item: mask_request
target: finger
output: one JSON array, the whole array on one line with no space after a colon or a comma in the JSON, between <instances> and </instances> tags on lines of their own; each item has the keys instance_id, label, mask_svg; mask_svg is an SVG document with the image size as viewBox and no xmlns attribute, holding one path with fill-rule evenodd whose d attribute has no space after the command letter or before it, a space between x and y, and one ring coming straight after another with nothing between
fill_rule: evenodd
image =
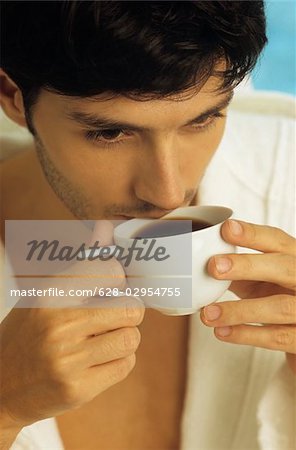
<instances>
[{"instance_id":1,"label":"finger","mask_svg":"<svg viewBox=\"0 0 296 450\"><path fill-rule=\"evenodd\" d=\"M296 354L296 327L281 325L263 326L241 325L237 325L239 326L215 328L215 336L220 340L231 343L247 345L273 350L276 350Z\"/></svg>"},{"instance_id":2,"label":"finger","mask_svg":"<svg viewBox=\"0 0 296 450\"><path fill-rule=\"evenodd\" d=\"M294 238L278 228L264 225L257 225L241 221L233 220L227 220L222 226L221 233L224 240L235 245L249 248L265 252L284 252L290 254L295 254L296 250L296 241Z\"/></svg>"},{"instance_id":3,"label":"finger","mask_svg":"<svg viewBox=\"0 0 296 450\"><path fill-rule=\"evenodd\" d=\"M285 254L228 254L226 255L216 255L209 260L208 267L209 274L218 279L237 280L253 280L275 283L289 289L295 289L295 272L296 259L293 256Z\"/></svg>"},{"instance_id":4,"label":"finger","mask_svg":"<svg viewBox=\"0 0 296 450\"><path fill-rule=\"evenodd\" d=\"M275 295L270 297L253 299L248 299L236 301L230 301L222 302L206 306L201 312L201 319L207 326L216 327L230 326L250 323L271 324L296 324L296 297L287 295Z\"/></svg>"},{"instance_id":5,"label":"finger","mask_svg":"<svg viewBox=\"0 0 296 450\"><path fill-rule=\"evenodd\" d=\"M284 288L283 287L273 283L253 281L242 281L233 281L228 289L230 291L234 293L239 297L248 299L255 298L271 296L277 294L282 294L293 295L294 293L292 289Z\"/></svg>"},{"instance_id":6,"label":"finger","mask_svg":"<svg viewBox=\"0 0 296 450\"><path fill-rule=\"evenodd\" d=\"M125 327L90 338L83 343L83 357L84 355L83 363L85 368L106 363L111 361L129 356L136 351L140 343L141 337L140 333L137 327Z\"/></svg>"},{"instance_id":7,"label":"finger","mask_svg":"<svg viewBox=\"0 0 296 450\"><path fill-rule=\"evenodd\" d=\"M136 356L134 352L133 354L125 358L119 359L100 365L94 366L84 371L83 382L81 385L82 390L87 388L87 391L83 396L84 399L90 400L103 391L126 378L135 366L136 362ZM89 399L89 392L96 395L92 395Z\"/></svg>"},{"instance_id":8,"label":"finger","mask_svg":"<svg viewBox=\"0 0 296 450\"><path fill-rule=\"evenodd\" d=\"M102 364L93 366L80 372L80 376L71 380L67 380L67 388L64 397L70 406L80 407L93 399L98 395L113 385L125 379L133 369L135 367L136 359L135 353L134 353L126 357L118 359Z\"/></svg>"},{"instance_id":9,"label":"finger","mask_svg":"<svg viewBox=\"0 0 296 450\"><path fill-rule=\"evenodd\" d=\"M97 307L94 307L82 309L72 309L67 316L67 321L73 323L73 334L80 336L81 340L88 338L93 335L97 335L120 328L138 326L144 320L145 308L142 302L133 297L122 297L120 298L111 298L110 300L102 299L98 299Z\"/></svg>"}]
</instances>

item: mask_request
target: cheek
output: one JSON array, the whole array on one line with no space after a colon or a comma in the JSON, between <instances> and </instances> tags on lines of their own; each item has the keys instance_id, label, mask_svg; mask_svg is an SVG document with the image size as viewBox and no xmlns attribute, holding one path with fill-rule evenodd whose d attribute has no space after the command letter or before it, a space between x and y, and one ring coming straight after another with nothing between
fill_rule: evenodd
<instances>
[{"instance_id":1,"label":"cheek","mask_svg":"<svg viewBox=\"0 0 296 450\"><path fill-rule=\"evenodd\" d=\"M64 174L70 180L79 180L79 177L83 178L84 184L87 179L87 175L90 167L101 167L95 164L95 153L91 151L88 144L80 133L73 132L60 116L60 111L48 101L40 101L37 105L33 119L35 128L47 156L58 170Z\"/></svg>"},{"instance_id":2,"label":"cheek","mask_svg":"<svg viewBox=\"0 0 296 450\"><path fill-rule=\"evenodd\" d=\"M42 107L41 109L41 113L36 115L34 119L36 131L43 147L50 159L59 170L63 168L66 169L69 174L77 167L81 167L80 165L84 166L83 153L83 149L79 140L77 139L67 131L62 122L54 118L49 113L46 117L42 112Z\"/></svg>"},{"instance_id":3,"label":"cheek","mask_svg":"<svg viewBox=\"0 0 296 450\"><path fill-rule=\"evenodd\" d=\"M103 171L102 162L95 151L92 151L90 144L84 140L80 134L75 134L52 119L45 122L41 117L40 120L36 120L36 129L44 150L51 161L58 170L71 181L78 183L83 182L83 185L89 184L89 180L93 174L98 181L101 177Z\"/></svg>"},{"instance_id":4,"label":"cheek","mask_svg":"<svg viewBox=\"0 0 296 450\"><path fill-rule=\"evenodd\" d=\"M128 171L122 161L117 161L118 157L113 153L99 150L93 145L85 140L82 135L75 136L74 134L54 126L55 132L52 132L53 127L45 125L38 126L38 134L48 158L59 172L70 182L86 194L90 198L95 200L102 197L102 191L106 195L119 197L119 193L126 192L127 177Z\"/></svg>"},{"instance_id":5,"label":"cheek","mask_svg":"<svg viewBox=\"0 0 296 450\"><path fill-rule=\"evenodd\" d=\"M218 122L216 125L201 133L198 133L189 139L187 150L183 155L182 162L183 171L185 171L187 177L194 182L198 182L202 177L206 168L214 155L222 139L226 122L224 118Z\"/></svg>"},{"instance_id":6,"label":"cheek","mask_svg":"<svg viewBox=\"0 0 296 450\"><path fill-rule=\"evenodd\" d=\"M222 118L224 119L219 119L214 126L209 128L210 129L203 134L201 140L202 138L201 146L206 150L207 154L213 155L217 149L222 139L224 133L226 122L226 118Z\"/></svg>"}]
</instances>

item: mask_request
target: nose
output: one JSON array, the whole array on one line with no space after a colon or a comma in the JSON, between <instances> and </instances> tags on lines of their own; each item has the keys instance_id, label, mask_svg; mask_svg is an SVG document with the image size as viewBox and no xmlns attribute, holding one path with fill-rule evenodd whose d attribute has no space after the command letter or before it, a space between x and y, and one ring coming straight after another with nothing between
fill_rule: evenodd
<instances>
[{"instance_id":1,"label":"nose","mask_svg":"<svg viewBox=\"0 0 296 450\"><path fill-rule=\"evenodd\" d=\"M173 137L166 137L152 143L145 148L142 154L141 162L138 161L137 174L134 184L134 191L137 198L153 205L158 209L169 211L181 206L184 202L186 191L186 187L184 183L180 169L180 163L178 157L178 152Z\"/></svg>"}]
</instances>

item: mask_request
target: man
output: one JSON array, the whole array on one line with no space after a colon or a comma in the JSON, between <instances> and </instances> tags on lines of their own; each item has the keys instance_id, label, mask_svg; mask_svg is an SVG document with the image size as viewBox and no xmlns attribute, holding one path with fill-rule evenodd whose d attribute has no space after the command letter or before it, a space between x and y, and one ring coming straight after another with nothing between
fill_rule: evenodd
<instances>
[{"instance_id":1,"label":"man","mask_svg":"<svg viewBox=\"0 0 296 450\"><path fill-rule=\"evenodd\" d=\"M27 127L32 134L35 147L3 163L2 187L3 193L2 220L100 219L157 218L174 209L194 202L203 176L222 138L227 108L234 88L254 66L266 41L263 2L113 2L2 2L3 32L1 104L7 116L19 125ZM173 449L185 445L180 432L186 377L188 317L165 317L151 310L145 311L129 299L126 308L71 309L12 309L1 325L2 351L2 408L3 448L9 448L22 428L46 418L56 417L65 449ZM205 309L201 316L203 323L215 328L216 337L222 341L286 352L291 374L295 367L295 312L294 283L295 243L293 238L279 229L244 222L230 221L223 226L223 238L233 244L261 251L262 255L233 255L209 260L208 270L212 277L233 280L233 290L245 300L235 303L227 302ZM123 269L116 260L96 265L97 273L123 275ZM109 243L113 235L108 224L102 223L105 228L96 232ZM121 282L116 276L111 283L112 287L119 286ZM196 440L190 448L202 448ZM262 327L247 324L267 324Z\"/></svg>"}]
</instances>

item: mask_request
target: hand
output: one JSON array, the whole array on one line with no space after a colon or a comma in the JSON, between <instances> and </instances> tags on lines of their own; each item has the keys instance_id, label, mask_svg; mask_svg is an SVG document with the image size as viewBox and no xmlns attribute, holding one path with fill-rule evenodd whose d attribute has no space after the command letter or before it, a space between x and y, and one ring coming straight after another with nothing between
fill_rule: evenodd
<instances>
[{"instance_id":1,"label":"hand","mask_svg":"<svg viewBox=\"0 0 296 450\"><path fill-rule=\"evenodd\" d=\"M0 325L1 353L1 399L0 422L6 430L10 428L21 428L42 419L59 415L67 410L77 408L89 401L106 389L122 380L128 375L135 365L135 353L140 341L140 334L137 327L144 318L144 306L134 298L122 298L99 299L101 307L91 308L78 308L84 298L76 297L76 307L60 308L53 307L25 308L14 308ZM124 277L124 271L116 259L106 261L80 262L74 265L74 273L89 274L89 263L96 274L111 274L112 277L90 279L94 286L121 288ZM78 289L82 278L71 281ZM59 283L59 288L63 287L63 279ZM46 298L46 305L52 299Z\"/></svg>"},{"instance_id":2,"label":"hand","mask_svg":"<svg viewBox=\"0 0 296 450\"><path fill-rule=\"evenodd\" d=\"M228 220L223 225L221 231L224 240L235 245L261 251L261 254L238 254L218 255L211 258L208 264L208 273L216 279L227 280L233 280L229 289L243 299L239 301L229 301L212 304L202 309L201 319L205 325L215 328L215 334L218 339L231 343L250 345L258 347L286 352L288 362L292 370L296 373L296 299L295 295L296 287L295 271L296 259L296 240L278 228L267 226L256 225L240 221ZM264 326L257 326L251 324L259 324Z\"/></svg>"}]
</instances>

